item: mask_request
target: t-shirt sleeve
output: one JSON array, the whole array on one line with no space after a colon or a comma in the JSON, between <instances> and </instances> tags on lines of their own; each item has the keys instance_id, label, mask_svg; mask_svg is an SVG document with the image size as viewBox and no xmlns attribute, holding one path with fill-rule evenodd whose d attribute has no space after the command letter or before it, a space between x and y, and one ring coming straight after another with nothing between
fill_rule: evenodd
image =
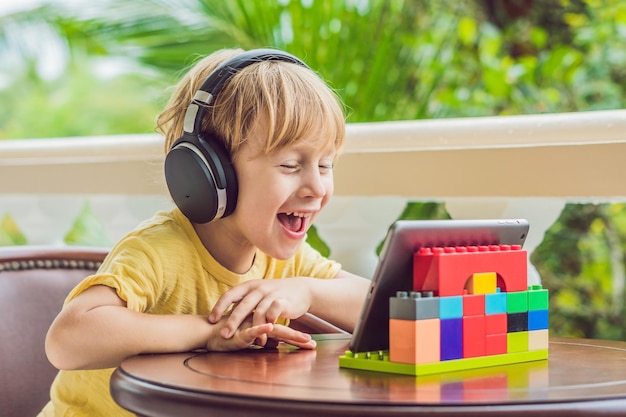
<instances>
[{"instance_id":1,"label":"t-shirt sleeve","mask_svg":"<svg viewBox=\"0 0 626 417\"><path fill-rule=\"evenodd\" d=\"M159 296L162 292L162 274L161 262L154 249L135 235L124 239L117 244L108 255L96 274L87 277L72 290L65 301L66 304L88 288L98 285L103 285L114 289L119 297L126 302L128 308L140 312L147 312L157 301Z\"/></svg>"}]
</instances>

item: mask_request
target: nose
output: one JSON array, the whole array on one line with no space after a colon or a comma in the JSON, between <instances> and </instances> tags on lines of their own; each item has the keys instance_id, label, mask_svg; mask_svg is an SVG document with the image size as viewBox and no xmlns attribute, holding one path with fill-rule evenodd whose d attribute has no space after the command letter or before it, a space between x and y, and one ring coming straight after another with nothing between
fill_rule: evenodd
<instances>
[{"instance_id":1,"label":"nose","mask_svg":"<svg viewBox=\"0 0 626 417\"><path fill-rule=\"evenodd\" d=\"M305 176L304 174L300 193L301 197L314 198L322 198L332 191L333 181L332 172L320 172L320 170L317 166L307 170Z\"/></svg>"}]
</instances>

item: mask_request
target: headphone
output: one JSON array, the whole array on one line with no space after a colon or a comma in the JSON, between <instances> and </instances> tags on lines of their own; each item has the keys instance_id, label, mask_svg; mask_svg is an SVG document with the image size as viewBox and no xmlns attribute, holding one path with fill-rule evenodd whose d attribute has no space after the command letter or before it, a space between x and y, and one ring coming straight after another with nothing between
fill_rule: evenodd
<instances>
[{"instance_id":1,"label":"headphone","mask_svg":"<svg viewBox=\"0 0 626 417\"><path fill-rule=\"evenodd\" d=\"M192 223L206 223L230 215L235 209L238 192L237 177L229 154L222 140L213 135L201 133L202 120L207 107L212 103L228 81L242 69L250 65L264 61L282 61L297 64L309 68L306 64L295 56L279 50L271 49L255 49L243 53L223 63L210 73L199 88L187 108L184 118L183 135L175 141L165 158L165 177L167 186L175 204Z\"/></svg>"}]
</instances>

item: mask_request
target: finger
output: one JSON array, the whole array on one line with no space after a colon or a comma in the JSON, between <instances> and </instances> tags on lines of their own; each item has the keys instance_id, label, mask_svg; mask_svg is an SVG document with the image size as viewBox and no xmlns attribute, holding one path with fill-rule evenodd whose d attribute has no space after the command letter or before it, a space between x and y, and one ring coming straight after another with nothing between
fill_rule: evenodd
<instances>
[{"instance_id":1,"label":"finger","mask_svg":"<svg viewBox=\"0 0 626 417\"><path fill-rule=\"evenodd\" d=\"M269 323L262 324L264 325L250 327L240 332L239 335L241 342L239 347L244 348L249 346L257 341L257 339L262 338L264 335L266 339L268 334L273 330L273 324Z\"/></svg>"},{"instance_id":2,"label":"finger","mask_svg":"<svg viewBox=\"0 0 626 417\"><path fill-rule=\"evenodd\" d=\"M316 348L316 341L312 339L307 342L304 343L292 340L282 340L282 342L304 349L308 349L312 350Z\"/></svg>"},{"instance_id":3,"label":"finger","mask_svg":"<svg viewBox=\"0 0 626 417\"><path fill-rule=\"evenodd\" d=\"M223 338L230 338L244 321L251 315L261 298L261 294L257 292L251 292L242 299L231 312L229 316L226 320L220 332ZM266 323L266 321L255 323L252 325L260 325Z\"/></svg>"},{"instance_id":4,"label":"finger","mask_svg":"<svg viewBox=\"0 0 626 417\"><path fill-rule=\"evenodd\" d=\"M265 347L267 344L268 338L267 334L263 334L255 339L254 343L255 345Z\"/></svg>"},{"instance_id":5,"label":"finger","mask_svg":"<svg viewBox=\"0 0 626 417\"><path fill-rule=\"evenodd\" d=\"M259 325L268 322L275 323L278 318L278 315L269 316L267 311L276 310L273 305L278 301L268 297L264 297L257 305L254 310L253 317L253 325Z\"/></svg>"},{"instance_id":6,"label":"finger","mask_svg":"<svg viewBox=\"0 0 626 417\"><path fill-rule=\"evenodd\" d=\"M218 322L223 316L228 307L239 302L245 295L247 291L243 284L242 285L236 286L230 289L223 294L222 295L215 304L209 316L209 321L214 324Z\"/></svg>"},{"instance_id":7,"label":"finger","mask_svg":"<svg viewBox=\"0 0 626 417\"><path fill-rule=\"evenodd\" d=\"M269 334L268 332L268 337L277 339L279 340L298 347L309 349L314 349L316 346L316 342L312 338L310 334L298 331L294 329L290 328L286 326L276 324L273 329Z\"/></svg>"},{"instance_id":8,"label":"finger","mask_svg":"<svg viewBox=\"0 0 626 417\"><path fill-rule=\"evenodd\" d=\"M267 322L271 322L275 323L280 317L291 318L290 313L288 310L288 303L283 299L274 299L270 305L265 312L265 317Z\"/></svg>"}]
</instances>

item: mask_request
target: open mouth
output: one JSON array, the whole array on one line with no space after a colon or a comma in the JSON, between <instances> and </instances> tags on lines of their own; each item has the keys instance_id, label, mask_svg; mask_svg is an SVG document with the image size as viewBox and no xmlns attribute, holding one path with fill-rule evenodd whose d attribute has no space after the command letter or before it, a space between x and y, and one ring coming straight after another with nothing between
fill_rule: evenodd
<instances>
[{"instance_id":1,"label":"open mouth","mask_svg":"<svg viewBox=\"0 0 626 417\"><path fill-rule=\"evenodd\" d=\"M304 231L308 214L302 213L293 212L289 213L278 213L278 219L283 226L290 231L295 232L300 232Z\"/></svg>"}]
</instances>

